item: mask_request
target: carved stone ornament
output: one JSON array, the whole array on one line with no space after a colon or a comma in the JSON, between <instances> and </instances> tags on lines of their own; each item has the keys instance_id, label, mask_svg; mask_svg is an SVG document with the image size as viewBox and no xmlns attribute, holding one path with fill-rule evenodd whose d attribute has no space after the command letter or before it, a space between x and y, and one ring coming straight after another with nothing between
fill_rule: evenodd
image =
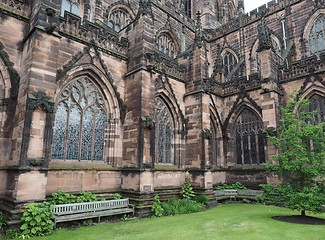
<instances>
[{"instance_id":1,"label":"carved stone ornament","mask_svg":"<svg viewBox=\"0 0 325 240\"><path fill-rule=\"evenodd\" d=\"M152 117L148 116L144 116L146 117L141 117L141 120L143 129L149 129L151 130L155 128L155 121Z\"/></svg>"},{"instance_id":2,"label":"carved stone ornament","mask_svg":"<svg viewBox=\"0 0 325 240\"><path fill-rule=\"evenodd\" d=\"M211 139L212 138L212 134L211 130L207 129L203 129L203 138L206 139Z\"/></svg>"},{"instance_id":3,"label":"carved stone ornament","mask_svg":"<svg viewBox=\"0 0 325 240\"><path fill-rule=\"evenodd\" d=\"M271 49L272 47L272 42L269 29L268 28L265 21L265 17L264 19L263 17L261 25L259 29L258 40L259 38L259 43L258 45L257 52L260 52L264 50Z\"/></svg>"},{"instance_id":4,"label":"carved stone ornament","mask_svg":"<svg viewBox=\"0 0 325 240\"><path fill-rule=\"evenodd\" d=\"M39 107L44 107L44 108L47 112L52 113L54 112L54 99L50 97L45 95L44 93L32 93L28 94L28 100L27 109L32 110L34 110Z\"/></svg>"}]
</instances>

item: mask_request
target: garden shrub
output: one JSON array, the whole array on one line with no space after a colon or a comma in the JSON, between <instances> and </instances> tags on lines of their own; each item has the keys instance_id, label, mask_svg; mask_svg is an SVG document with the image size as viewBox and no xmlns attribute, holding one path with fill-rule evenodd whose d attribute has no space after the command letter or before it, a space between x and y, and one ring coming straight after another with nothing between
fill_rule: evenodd
<instances>
[{"instance_id":1,"label":"garden shrub","mask_svg":"<svg viewBox=\"0 0 325 240\"><path fill-rule=\"evenodd\" d=\"M202 195L198 195L194 197L194 199L195 201L200 203L204 205L208 205L209 201L208 197L204 194L200 194Z\"/></svg>"},{"instance_id":2,"label":"garden shrub","mask_svg":"<svg viewBox=\"0 0 325 240\"><path fill-rule=\"evenodd\" d=\"M76 200L77 203L89 202L98 201L98 199L95 194L91 193L92 192L88 192L82 191L84 192L81 192L80 196L77 197Z\"/></svg>"},{"instance_id":3,"label":"garden shrub","mask_svg":"<svg viewBox=\"0 0 325 240\"><path fill-rule=\"evenodd\" d=\"M23 223L20 229L22 230L21 236L22 235L23 235L27 237L36 236L41 236L49 234L53 231L54 225L55 225L52 219L56 218L55 217L55 213L51 212L52 209L49 202L44 202L43 203L35 204L31 204L25 207L26 209L21 219Z\"/></svg>"},{"instance_id":4,"label":"garden shrub","mask_svg":"<svg viewBox=\"0 0 325 240\"><path fill-rule=\"evenodd\" d=\"M186 171L186 176L184 185L181 191L180 192L180 193L183 198L192 199L194 196L195 198L195 192L194 194L193 187L191 185L189 175L188 177L189 173L187 172Z\"/></svg>"},{"instance_id":5,"label":"garden shrub","mask_svg":"<svg viewBox=\"0 0 325 240\"><path fill-rule=\"evenodd\" d=\"M153 213L154 216L157 217L161 217L163 215L163 211L164 211L161 205L161 203L159 199L159 197L157 194L155 197L155 200L152 206L152 209L151 209Z\"/></svg>"},{"instance_id":6,"label":"garden shrub","mask_svg":"<svg viewBox=\"0 0 325 240\"><path fill-rule=\"evenodd\" d=\"M3 232L6 225L4 221L3 213L0 211L0 232Z\"/></svg>"},{"instance_id":7,"label":"garden shrub","mask_svg":"<svg viewBox=\"0 0 325 240\"><path fill-rule=\"evenodd\" d=\"M122 197L119 193L115 193L113 196L114 199L117 200L121 199Z\"/></svg>"},{"instance_id":8,"label":"garden shrub","mask_svg":"<svg viewBox=\"0 0 325 240\"><path fill-rule=\"evenodd\" d=\"M244 185L239 182L237 182L231 185L224 184L220 186L218 186L215 188L216 190L231 189L241 189L245 190L247 189Z\"/></svg>"},{"instance_id":9,"label":"garden shrub","mask_svg":"<svg viewBox=\"0 0 325 240\"><path fill-rule=\"evenodd\" d=\"M60 204L64 204L75 203L77 197L75 195L67 193L66 192L62 190L58 190L56 193L52 193L51 204L56 205Z\"/></svg>"},{"instance_id":10,"label":"garden shrub","mask_svg":"<svg viewBox=\"0 0 325 240\"><path fill-rule=\"evenodd\" d=\"M202 211L204 210L204 204L185 198L183 199L178 199L180 200L173 199L169 199L168 202L164 203L161 203L161 205L163 209L163 215L167 216L169 215L173 215L184 214Z\"/></svg>"}]
</instances>

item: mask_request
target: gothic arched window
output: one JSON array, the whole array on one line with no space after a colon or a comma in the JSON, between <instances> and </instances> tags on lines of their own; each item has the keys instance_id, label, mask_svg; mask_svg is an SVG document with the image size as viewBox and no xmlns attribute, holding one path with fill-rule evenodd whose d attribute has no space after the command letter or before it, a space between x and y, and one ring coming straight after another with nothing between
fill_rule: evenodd
<instances>
[{"instance_id":1,"label":"gothic arched window","mask_svg":"<svg viewBox=\"0 0 325 240\"><path fill-rule=\"evenodd\" d=\"M314 115L314 118L312 123L314 124L318 124L322 122L325 122L325 98L321 96L317 95L315 95L311 98L310 99L309 112L316 111L318 112Z\"/></svg>"},{"instance_id":2,"label":"gothic arched window","mask_svg":"<svg viewBox=\"0 0 325 240\"><path fill-rule=\"evenodd\" d=\"M236 58L232 53L228 52L224 55L223 59L224 63L224 74L226 78L227 78L227 77L231 72L233 70L237 63L237 59ZM229 80L231 80L230 78Z\"/></svg>"},{"instance_id":3,"label":"gothic arched window","mask_svg":"<svg viewBox=\"0 0 325 240\"><path fill-rule=\"evenodd\" d=\"M106 115L104 107L104 102L103 97L98 88L91 80L86 77L81 77L67 85L60 94L57 105L54 128L53 138L52 159L99 161L103 160L104 140L104 135L106 119Z\"/></svg>"},{"instance_id":4,"label":"gothic arched window","mask_svg":"<svg viewBox=\"0 0 325 240\"><path fill-rule=\"evenodd\" d=\"M79 15L80 7L80 1L78 0L62 0L61 12L61 16L64 16L64 12L67 11L72 13L76 15Z\"/></svg>"},{"instance_id":5,"label":"gothic arched window","mask_svg":"<svg viewBox=\"0 0 325 240\"><path fill-rule=\"evenodd\" d=\"M174 130L172 118L168 109L166 105L161 99L157 99L155 104L156 120L156 163L161 164L172 164L173 162L173 155L172 153L173 149L172 145L173 139L173 134Z\"/></svg>"},{"instance_id":6,"label":"gothic arched window","mask_svg":"<svg viewBox=\"0 0 325 240\"><path fill-rule=\"evenodd\" d=\"M110 13L110 14L108 18L108 26L117 32L119 32L131 22L132 20L130 17L129 13L125 10L121 8L119 8L114 10Z\"/></svg>"},{"instance_id":7,"label":"gothic arched window","mask_svg":"<svg viewBox=\"0 0 325 240\"><path fill-rule=\"evenodd\" d=\"M324 16L320 16L313 25L309 34L309 41L310 53L313 54L318 54L325 49L325 45L324 38L325 34L324 29L325 20Z\"/></svg>"},{"instance_id":8,"label":"gothic arched window","mask_svg":"<svg viewBox=\"0 0 325 240\"><path fill-rule=\"evenodd\" d=\"M160 50L159 51L172 58L174 58L176 53L176 47L174 42L170 36L170 35L165 32L164 32L160 34L156 40L156 49Z\"/></svg>"},{"instance_id":9,"label":"gothic arched window","mask_svg":"<svg viewBox=\"0 0 325 240\"><path fill-rule=\"evenodd\" d=\"M241 113L236 122L235 135L236 155L237 159L237 164L245 164L249 165L254 164L260 164L265 162L265 138L262 127L262 123L258 118L251 110L245 109Z\"/></svg>"}]
</instances>

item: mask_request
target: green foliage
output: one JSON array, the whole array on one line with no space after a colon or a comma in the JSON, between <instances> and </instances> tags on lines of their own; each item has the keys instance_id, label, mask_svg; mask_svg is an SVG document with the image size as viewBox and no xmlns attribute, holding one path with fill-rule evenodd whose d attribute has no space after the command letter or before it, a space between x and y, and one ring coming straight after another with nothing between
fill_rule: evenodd
<instances>
[{"instance_id":1,"label":"green foliage","mask_svg":"<svg viewBox=\"0 0 325 240\"><path fill-rule=\"evenodd\" d=\"M320 210L320 205L324 204L325 194L324 181L325 171L325 136L324 132L325 126L325 122L318 124L309 124L317 118L315 111L309 113L308 109L310 104L308 100L294 100L300 97L295 93L290 95L291 99L286 106L281 108L283 118L279 130L280 136L268 136L268 138L280 151L279 156L273 156L274 164L265 164L268 170L274 172L284 183L273 190L286 202L285 205L291 209L298 210L304 215L306 211L316 212Z\"/></svg>"},{"instance_id":2,"label":"green foliage","mask_svg":"<svg viewBox=\"0 0 325 240\"><path fill-rule=\"evenodd\" d=\"M92 225L93 221L92 219L86 219L88 220L84 220L82 223L83 226L88 226Z\"/></svg>"},{"instance_id":3,"label":"green foliage","mask_svg":"<svg viewBox=\"0 0 325 240\"><path fill-rule=\"evenodd\" d=\"M188 213L199 212L204 210L204 204L185 198L183 199L178 200L174 199L169 199L168 202L164 203L162 203L163 213L165 216L172 215L186 214Z\"/></svg>"},{"instance_id":4,"label":"green foliage","mask_svg":"<svg viewBox=\"0 0 325 240\"><path fill-rule=\"evenodd\" d=\"M62 190L58 190L56 193L52 193L52 195L51 204L56 205L60 204L64 204L75 203L77 197L75 195L67 193L66 192Z\"/></svg>"},{"instance_id":5,"label":"green foliage","mask_svg":"<svg viewBox=\"0 0 325 240\"><path fill-rule=\"evenodd\" d=\"M20 237L21 236L21 232L17 229L8 229L6 232L6 239L15 239Z\"/></svg>"},{"instance_id":6,"label":"green foliage","mask_svg":"<svg viewBox=\"0 0 325 240\"><path fill-rule=\"evenodd\" d=\"M186 172L186 176L184 185L181 191L180 192L180 193L183 198L192 199L194 196L195 198L195 192L194 194L193 187L191 185L189 175L188 177L188 172Z\"/></svg>"},{"instance_id":7,"label":"green foliage","mask_svg":"<svg viewBox=\"0 0 325 240\"><path fill-rule=\"evenodd\" d=\"M208 197L204 194L200 194L202 195L198 195L194 197L194 199L195 201L204 205L208 205L209 201Z\"/></svg>"},{"instance_id":8,"label":"green foliage","mask_svg":"<svg viewBox=\"0 0 325 240\"><path fill-rule=\"evenodd\" d=\"M157 217L161 217L163 214L163 210L162 205L159 199L159 197L157 194L155 197L155 200L152 206L152 209L151 209L153 213L154 216Z\"/></svg>"},{"instance_id":9,"label":"green foliage","mask_svg":"<svg viewBox=\"0 0 325 240\"><path fill-rule=\"evenodd\" d=\"M116 193L113 195L113 197L116 201L117 200L121 199L122 197L120 194Z\"/></svg>"},{"instance_id":10,"label":"green foliage","mask_svg":"<svg viewBox=\"0 0 325 240\"><path fill-rule=\"evenodd\" d=\"M6 225L4 221L3 213L0 211L0 232L3 232Z\"/></svg>"},{"instance_id":11,"label":"green foliage","mask_svg":"<svg viewBox=\"0 0 325 240\"><path fill-rule=\"evenodd\" d=\"M64 204L75 203L90 202L94 201L98 201L98 199L96 195L90 192L86 192L84 191L82 192L77 196L73 194L66 193L66 192L62 190L58 190L58 192L56 193L52 193L52 197L50 203L53 205Z\"/></svg>"},{"instance_id":12,"label":"green foliage","mask_svg":"<svg viewBox=\"0 0 325 240\"><path fill-rule=\"evenodd\" d=\"M250 204L252 201L248 199L243 199L242 201L245 203Z\"/></svg>"},{"instance_id":13,"label":"green foliage","mask_svg":"<svg viewBox=\"0 0 325 240\"><path fill-rule=\"evenodd\" d=\"M247 189L244 185L239 182L237 182L231 185L224 184L220 186L218 186L215 188L216 190L231 189L242 189L246 190Z\"/></svg>"},{"instance_id":14,"label":"green foliage","mask_svg":"<svg viewBox=\"0 0 325 240\"><path fill-rule=\"evenodd\" d=\"M76 199L76 201L77 203L88 202L98 201L98 199L95 194L91 193L92 192L87 192L83 191ZM72 195L71 193L70 195Z\"/></svg>"},{"instance_id":15,"label":"green foliage","mask_svg":"<svg viewBox=\"0 0 325 240\"><path fill-rule=\"evenodd\" d=\"M53 214L55 213L51 212L51 208L50 203L46 202L38 204L31 204L25 207L26 209L21 219L23 223L21 227L22 232L21 234L27 237L36 236L41 236L46 235L51 233L54 227L54 223L52 219L56 216Z\"/></svg>"}]
</instances>

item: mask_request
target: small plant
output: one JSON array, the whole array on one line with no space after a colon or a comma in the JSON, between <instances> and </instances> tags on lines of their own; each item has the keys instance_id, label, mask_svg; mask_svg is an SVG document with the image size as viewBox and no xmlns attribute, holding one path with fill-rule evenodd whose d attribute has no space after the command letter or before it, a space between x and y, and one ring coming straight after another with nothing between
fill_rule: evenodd
<instances>
[{"instance_id":1,"label":"small plant","mask_svg":"<svg viewBox=\"0 0 325 240\"><path fill-rule=\"evenodd\" d=\"M237 182L231 185L224 184L220 186L218 186L215 188L216 190L231 189L241 189L245 190L247 189L244 185L239 182Z\"/></svg>"},{"instance_id":2,"label":"small plant","mask_svg":"<svg viewBox=\"0 0 325 240\"><path fill-rule=\"evenodd\" d=\"M245 203L250 204L251 202L251 200L247 199L245 199L241 200Z\"/></svg>"},{"instance_id":3,"label":"small plant","mask_svg":"<svg viewBox=\"0 0 325 240\"><path fill-rule=\"evenodd\" d=\"M121 218L121 220L125 221L129 219L128 218L126 214L124 214Z\"/></svg>"},{"instance_id":4,"label":"small plant","mask_svg":"<svg viewBox=\"0 0 325 240\"><path fill-rule=\"evenodd\" d=\"M163 211L164 211L162 207L162 205L159 199L159 197L157 194L155 197L155 200L152 206L152 209L151 209L153 213L154 216L157 217L161 217L163 215Z\"/></svg>"},{"instance_id":5,"label":"small plant","mask_svg":"<svg viewBox=\"0 0 325 240\"><path fill-rule=\"evenodd\" d=\"M83 226L88 226L92 225L93 221L92 219L86 219L88 220L84 220L82 223Z\"/></svg>"},{"instance_id":6,"label":"small plant","mask_svg":"<svg viewBox=\"0 0 325 240\"><path fill-rule=\"evenodd\" d=\"M3 232L6 225L4 221L3 213L0 211L0 232Z\"/></svg>"},{"instance_id":7,"label":"small plant","mask_svg":"<svg viewBox=\"0 0 325 240\"><path fill-rule=\"evenodd\" d=\"M95 194L91 193L92 192L88 192L82 191L84 192L81 192L80 196L77 197L76 200L77 203L88 202L98 201L98 199Z\"/></svg>"},{"instance_id":8,"label":"small plant","mask_svg":"<svg viewBox=\"0 0 325 240\"><path fill-rule=\"evenodd\" d=\"M116 193L113 195L113 197L116 201L117 200L121 199L122 197L120 194Z\"/></svg>"},{"instance_id":9,"label":"small plant","mask_svg":"<svg viewBox=\"0 0 325 240\"><path fill-rule=\"evenodd\" d=\"M75 203L77 197L75 195L67 193L66 192L62 190L58 190L56 193L52 193L52 199L51 204L55 205L60 204L64 204Z\"/></svg>"},{"instance_id":10,"label":"small plant","mask_svg":"<svg viewBox=\"0 0 325 240\"><path fill-rule=\"evenodd\" d=\"M53 231L54 226L54 222L51 220L55 217L55 213L51 212L51 208L50 203L46 202L42 202L44 203L35 204L31 204L25 207L26 209L21 219L23 223L21 227L22 233L20 233L26 237L37 236L43 236L49 234Z\"/></svg>"},{"instance_id":11,"label":"small plant","mask_svg":"<svg viewBox=\"0 0 325 240\"><path fill-rule=\"evenodd\" d=\"M6 235L6 239L15 239L20 237L21 236L21 232L17 229L8 229L6 232L5 237Z\"/></svg>"},{"instance_id":12,"label":"small plant","mask_svg":"<svg viewBox=\"0 0 325 240\"><path fill-rule=\"evenodd\" d=\"M195 201L204 205L208 205L209 201L209 198L204 194L200 194L202 195L195 196L194 199Z\"/></svg>"},{"instance_id":13,"label":"small plant","mask_svg":"<svg viewBox=\"0 0 325 240\"><path fill-rule=\"evenodd\" d=\"M191 185L189 175L188 177L189 173L187 172L186 171L186 176L184 185L181 191L180 192L181 196L184 198L189 199L193 199L191 198L195 197L195 192L194 194L193 187Z\"/></svg>"}]
</instances>

